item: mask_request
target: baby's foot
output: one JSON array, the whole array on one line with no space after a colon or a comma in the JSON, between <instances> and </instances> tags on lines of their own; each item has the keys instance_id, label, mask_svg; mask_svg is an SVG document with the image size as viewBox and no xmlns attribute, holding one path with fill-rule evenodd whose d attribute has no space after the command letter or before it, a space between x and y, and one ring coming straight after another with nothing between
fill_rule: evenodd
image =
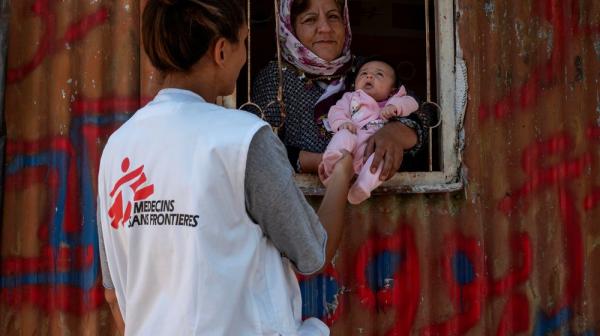
<instances>
[{"instance_id":1,"label":"baby's foot","mask_svg":"<svg viewBox=\"0 0 600 336\"><path fill-rule=\"evenodd\" d=\"M351 204L356 205L361 203L370 197L370 191L365 189L358 184L356 183L350 188L347 199Z\"/></svg>"}]
</instances>

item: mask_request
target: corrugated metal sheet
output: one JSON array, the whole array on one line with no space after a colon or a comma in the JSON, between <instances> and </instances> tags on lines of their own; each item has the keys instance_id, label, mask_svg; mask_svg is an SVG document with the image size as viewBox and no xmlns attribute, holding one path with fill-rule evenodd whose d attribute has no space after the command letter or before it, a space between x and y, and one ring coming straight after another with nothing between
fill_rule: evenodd
<instances>
[{"instance_id":1,"label":"corrugated metal sheet","mask_svg":"<svg viewBox=\"0 0 600 336\"><path fill-rule=\"evenodd\" d=\"M600 330L600 156L600 2L592 0L458 0L457 5L457 26L460 45L469 76L464 158L468 188L451 194L378 196L363 206L347 209L347 232L334 265L322 275L301 279L306 314L321 317L331 324L334 335L487 335L532 334L596 335ZM137 1L12 0L5 108L8 135L5 174L0 276L0 334L106 334L115 329L100 290L95 227L95 177L100 151L109 133L156 91L158 77L141 58L138 37L140 6Z\"/></svg>"},{"instance_id":2,"label":"corrugated metal sheet","mask_svg":"<svg viewBox=\"0 0 600 336\"><path fill-rule=\"evenodd\" d=\"M4 120L4 95L3 95L5 84L4 77L5 79L7 46L8 28L9 13L8 8L8 1L4 0L0 0L0 153L5 153L4 150L6 140L6 136ZM2 181L4 162L4 155L0 154L0 191L3 190L3 181ZM2 193L0 193L0 212L2 208ZM0 228L2 222L0 216Z\"/></svg>"}]
</instances>

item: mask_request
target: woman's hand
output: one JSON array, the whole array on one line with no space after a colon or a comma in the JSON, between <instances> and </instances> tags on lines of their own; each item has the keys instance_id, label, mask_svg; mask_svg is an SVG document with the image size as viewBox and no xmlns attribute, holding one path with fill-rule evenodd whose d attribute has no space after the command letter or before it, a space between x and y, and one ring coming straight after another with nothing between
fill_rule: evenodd
<instances>
[{"instance_id":1,"label":"woman's hand","mask_svg":"<svg viewBox=\"0 0 600 336\"><path fill-rule=\"evenodd\" d=\"M386 124L383 128L378 131L372 136L368 140L364 155L364 162L368 159L371 154L375 154L370 169L372 173L376 173L379 164L384 164L380 176L380 180L384 181L392 177L399 168L402 162L405 149L409 149L416 145L417 141L417 136L414 130L403 124L398 122L392 122Z\"/></svg>"}]
</instances>

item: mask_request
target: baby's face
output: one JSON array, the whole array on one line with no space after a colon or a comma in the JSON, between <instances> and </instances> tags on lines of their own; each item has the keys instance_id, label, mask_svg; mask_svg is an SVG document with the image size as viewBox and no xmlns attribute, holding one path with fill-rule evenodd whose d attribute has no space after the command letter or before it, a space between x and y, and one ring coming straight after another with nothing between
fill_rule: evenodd
<instances>
[{"instance_id":1,"label":"baby's face","mask_svg":"<svg viewBox=\"0 0 600 336\"><path fill-rule=\"evenodd\" d=\"M361 89L370 96L379 102L389 98L395 88L394 86L395 82L395 74L393 68L386 63L379 61L372 61L364 64L359 70L355 82L355 90Z\"/></svg>"}]
</instances>

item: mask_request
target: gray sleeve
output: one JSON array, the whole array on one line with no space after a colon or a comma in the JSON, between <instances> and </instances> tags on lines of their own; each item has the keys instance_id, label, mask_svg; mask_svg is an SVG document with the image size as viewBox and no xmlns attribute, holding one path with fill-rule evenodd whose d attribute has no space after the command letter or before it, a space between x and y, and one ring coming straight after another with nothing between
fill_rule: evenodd
<instances>
[{"instance_id":1,"label":"gray sleeve","mask_svg":"<svg viewBox=\"0 0 600 336\"><path fill-rule=\"evenodd\" d=\"M245 187L246 209L252 220L260 226L265 234L273 243L278 250L293 263L299 273L306 274L312 274L324 266L327 235L316 214L294 182L293 171L288 160L285 148L281 142L268 127L264 127L255 134L250 146L247 158L245 177Z\"/></svg>"},{"instance_id":2,"label":"gray sleeve","mask_svg":"<svg viewBox=\"0 0 600 336\"><path fill-rule=\"evenodd\" d=\"M112 281L111 275L109 270L108 265L105 248L103 237L103 233L101 227L100 217L97 213L97 226L98 236L99 252L101 272L102 278L102 282L105 289L114 289L114 285Z\"/></svg>"}]
</instances>

